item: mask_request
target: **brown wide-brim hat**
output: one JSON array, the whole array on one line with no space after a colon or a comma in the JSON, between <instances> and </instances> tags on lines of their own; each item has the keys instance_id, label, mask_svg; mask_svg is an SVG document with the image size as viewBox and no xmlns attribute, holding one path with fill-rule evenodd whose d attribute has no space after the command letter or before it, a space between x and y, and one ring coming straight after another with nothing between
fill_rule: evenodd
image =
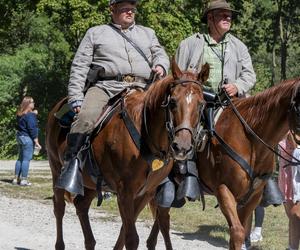
<instances>
[{"instance_id":1,"label":"brown wide-brim hat","mask_svg":"<svg viewBox=\"0 0 300 250\"><path fill-rule=\"evenodd\" d=\"M136 3L139 1L137 0L110 0L109 3L109 5L111 5L124 2Z\"/></svg>"},{"instance_id":2,"label":"brown wide-brim hat","mask_svg":"<svg viewBox=\"0 0 300 250\"><path fill-rule=\"evenodd\" d=\"M207 14L211 11L219 9L227 10L232 11L232 13L234 17L239 14L240 14L240 12L231 8L229 3L224 0L212 0L208 5L208 6L205 10L201 19L202 23L208 24L207 23Z\"/></svg>"}]
</instances>

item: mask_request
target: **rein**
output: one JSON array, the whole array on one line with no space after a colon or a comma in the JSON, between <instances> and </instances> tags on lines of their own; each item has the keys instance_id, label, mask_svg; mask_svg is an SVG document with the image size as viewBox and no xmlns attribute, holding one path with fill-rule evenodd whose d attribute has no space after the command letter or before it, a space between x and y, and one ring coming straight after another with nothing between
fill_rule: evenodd
<instances>
[{"instance_id":1,"label":"rein","mask_svg":"<svg viewBox=\"0 0 300 250\"><path fill-rule=\"evenodd\" d=\"M248 191L244 196L238 203L238 207L244 207L255 190L256 181L255 183L257 177L261 180L266 180L272 177L272 173L259 176L254 176L253 170L246 160L245 160L238 154L218 135L214 129L213 129L212 133L216 138L224 149L228 153L230 157L234 160L246 171L250 178L250 187ZM222 101L220 101L220 94L218 94L218 98L222 106L227 105L225 106L231 105L232 109L233 109L234 113L240 121L245 127L252 136L261 143L272 152L279 157L285 160L290 165L299 165L300 161L292 156L284 150L287 154L293 158L296 162L291 161L287 159L278 152L271 146L262 139L254 132L241 115L231 100L231 99L226 92L227 91L223 91L222 95L223 95Z\"/></svg>"},{"instance_id":2,"label":"rein","mask_svg":"<svg viewBox=\"0 0 300 250\"><path fill-rule=\"evenodd\" d=\"M295 166L300 164L300 161L296 158L291 155L287 152L285 151L289 157L290 155L290 157L296 161L294 162L288 159L283 156L275 149L258 136L253 130L247 123L241 115L234 104L233 103L227 93L224 91L226 99L231 106L234 112L234 113L241 122L246 128L251 135L257 140L261 143L272 152L279 157L284 160L290 165Z\"/></svg>"},{"instance_id":3,"label":"rein","mask_svg":"<svg viewBox=\"0 0 300 250\"><path fill-rule=\"evenodd\" d=\"M162 160L164 165L168 164L169 160L169 157L167 157L167 154L163 154L162 152L158 151L157 154L153 153L149 147L145 139L141 135L137 129L134 123L130 117L125 107L124 100L124 98L122 98L121 105L121 109L120 114L131 137L134 143L137 148L141 153L142 156L147 163L148 165L153 167L153 163L157 160L157 155L159 158L159 160Z\"/></svg>"},{"instance_id":4,"label":"rein","mask_svg":"<svg viewBox=\"0 0 300 250\"><path fill-rule=\"evenodd\" d=\"M142 136L140 132L137 129L134 123L130 117L125 107L124 98L122 98L121 103L121 109L120 114L129 133L135 145L140 152L143 158L150 167L151 165L153 171L157 170L164 166L168 164L170 157L169 148L168 151L169 152L161 151L158 146L154 144L149 134L149 131L147 125L147 113L146 102L143 109L143 124L142 131L145 130L145 136ZM166 108L166 126L168 133L169 143L171 140L178 131L185 129L189 131L193 136L193 140L199 139L198 131L201 128L200 117L198 121L196 129L193 129L185 124L181 124L174 129L173 123L171 117L171 113L169 107L169 102L165 102L166 100L170 100L170 94L169 91L166 95L164 103L163 102L162 107ZM201 87L201 83L199 81L191 80L176 80L170 89L174 87L179 84L183 84L187 82L192 82L197 84ZM203 112L204 104L200 111Z\"/></svg>"}]
</instances>

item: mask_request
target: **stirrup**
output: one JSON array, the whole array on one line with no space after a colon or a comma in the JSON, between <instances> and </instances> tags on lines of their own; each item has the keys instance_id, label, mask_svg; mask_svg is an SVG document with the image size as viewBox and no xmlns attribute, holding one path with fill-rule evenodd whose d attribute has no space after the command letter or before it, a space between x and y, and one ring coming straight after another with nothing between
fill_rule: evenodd
<instances>
[{"instance_id":1,"label":"stirrup","mask_svg":"<svg viewBox=\"0 0 300 250\"><path fill-rule=\"evenodd\" d=\"M156 200L158 205L161 207L165 207L167 208L171 207L175 197L175 186L173 182L169 180L168 176L167 178L167 181L159 186L158 190L155 197Z\"/></svg>"},{"instance_id":2,"label":"stirrup","mask_svg":"<svg viewBox=\"0 0 300 250\"><path fill-rule=\"evenodd\" d=\"M76 157L69 161L68 167L63 168L62 172L57 181L56 186L57 188L64 189L69 192L73 194L78 195L78 194L84 196L83 180L80 165L81 164L80 160Z\"/></svg>"},{"instance_id":3,"label":"stirrup","mask_svg":"<svg viewBox=\"0 0 300 250\"><path fill-rule=\"evenodd\" d=\"M182 182L179 185L176 196L178 200L180 200L186 197L191 201L195 201L195 200L199 199L200 195L200 190L199 183L197 177L190 175L191 176L186 176Z\"/></svg>"},{"instance_id":4,"label":"stirrup","mask_svg":"<svg viewBox=\"0 0 300 250\"><path fill-rule=\"evenodd\" d=\"M277 182L272 179L269 179L264 189L263 196L261 201L260 206L265 207L269 206L270 205L277 206L281 205L284 201L284 197L279 188Z\"/></svg>"}]
</instances>

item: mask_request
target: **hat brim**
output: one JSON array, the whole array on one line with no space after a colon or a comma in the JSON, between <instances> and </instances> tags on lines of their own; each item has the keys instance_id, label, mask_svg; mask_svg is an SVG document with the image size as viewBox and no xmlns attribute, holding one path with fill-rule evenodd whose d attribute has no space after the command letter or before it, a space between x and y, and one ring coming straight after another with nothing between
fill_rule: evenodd
<instances>
[{"instance_id":1,"label":"hat brim","mask_svg":"<svg viewBox=\"0 0 300 250\"><path fill-rule=\"evenodd\" d=\"M221 8L217 7L219 8L213 8L205 11L201 19L201 22L207 24L207 16L209 12L220 9L223 10L227 10L232 12L233 19L234 18L236 18L240 13L239 11L229 8Z\"/></svg>"},{"instance_id":2,"label":"hat brim","mask_svg":"<svg viewBox=\"0 0 300 250\"><path fill-rule=\"evenodd\" d=\"M109 4L112 5L124 2L135 3L137 3L138 0L116 0L112 3Z\"/></svg>"}]
</instances>

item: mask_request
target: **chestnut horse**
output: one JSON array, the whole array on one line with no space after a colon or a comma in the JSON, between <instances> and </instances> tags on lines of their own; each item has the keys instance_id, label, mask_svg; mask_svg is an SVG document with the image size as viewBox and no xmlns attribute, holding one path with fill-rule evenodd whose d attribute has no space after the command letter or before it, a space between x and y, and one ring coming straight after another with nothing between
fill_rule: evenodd
<instances>
[{"instance_id":1,"label":"chestnut horse","mask_svg":"<svg viewBox=\"0 0 300 250\"><path fill-rule=\"evenodd\" d=\"M245 239L245 235L249 235L251 221L250 219L253 211L260 202L266 181L258 178L272 173L274 169L274 154L256 138L248 130L237 117L233 110L232 105L224 110L216 124L215 129L219 136L221 136L226 143L247 162L252 169L255 177L253 181L239 164L230 157L215 137L214 137L202 152L197 152L197 166L200 179L212 192L216 196L219 206L227 221L230 232L230 249L240 249ZM290 129L299 135L300 131L300 79L285 81L252 97L241 99L237 99L233 101L235 107L253 131L265 142L274 148L284 137ZM162 208L157 206L153 199L150 204L154 213L155 221L150 235L147 241L148 249L155 249L159 228L163 235L167 250L172 249L169 233L169 208ZM248 191L252 185L253 191L248 198Z\"/></svg>"},{"instance_id":2,"label":"chestnut horse","mask_svg":"<svg viewBox=\"0 0 300 250\"><path fill-rule=\"evenodd\" d=\"M125 243L126 249L138 249L139 240L135 224L137 217L140 212L153 196L156 188L169 173L172 167L172 157L183 159L193 150L195 133L200 123L201 110L205 104L202 91L201 82L206 80L208 76L208 64L204 68L199 75L188 72L181 72L174 61L172 67L173 76L169 76L152 84L147 91L135 91L124 98L124 107L137 130L148 146L157 160L155 165L149 166L131 137L119 112L113 115L109 122L91 141L91 146L95 161L107 184L116 193L119 210L123 224L115 249L122 249ZM61 189L56 188L55 184L60 174L63 163L63 155L66 145L66 134L55 119L54 114L63 105L61 100L50 113L48 118L46 140L49 161L52 173L54 194L53 199L57 230L56 249L64 249L62 221L65 211L65 198L69 197L70 202L70 194ZM96 186L84 169L83 173L84 185L84 196L77 196L73 201L80 221L84 236L86 249L94 249L96 243L91 228L88 215L88 211L91 203L96 194ZM166 122L175 124L171 136L166 128ZM165 164L161 164L164 159Z\"/></svg>"}]
</instances>

